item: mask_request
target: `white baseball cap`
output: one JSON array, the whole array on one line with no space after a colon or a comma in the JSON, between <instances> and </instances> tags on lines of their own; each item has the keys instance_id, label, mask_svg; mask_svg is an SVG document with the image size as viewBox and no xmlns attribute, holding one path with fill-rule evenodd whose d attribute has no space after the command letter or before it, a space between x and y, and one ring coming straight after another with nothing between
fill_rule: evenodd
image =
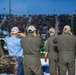
<instances>
[{"instance_id":1,"label":"white baseball cap","mask_svg":"<svg viewBox=\"0 0 76 75\"><path fill-rule=\"evenodd\" d=\"M63 30L71 30L70 26L69 25L65 25L67 26L64 26Z\"/></svg>"},{"instance_id":2,"label":"white baseball cap","mask_svg":"<svg viewBox=\"0 0 76 75\"><path fill-rule=\"evenodd\" d=\"M34 26L30 25L27 30L27 32L32 32L36 30L37 30Z\"/></svg>"},{"instance_id":3,"label":"white baseball cap","mask_svg":"<svg viewBox=\"0 0 76 75\"><path fill-rule=\"evenodd\" d=\"M19 28L18 27L14 27L11 29L11 33L18 33L19 32Z\"/></svg>"}]
</instances>

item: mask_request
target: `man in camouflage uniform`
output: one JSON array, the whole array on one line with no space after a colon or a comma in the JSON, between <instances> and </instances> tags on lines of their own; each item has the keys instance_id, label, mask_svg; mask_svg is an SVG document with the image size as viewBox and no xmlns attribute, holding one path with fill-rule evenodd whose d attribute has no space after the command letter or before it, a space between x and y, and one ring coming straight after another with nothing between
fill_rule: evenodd
<instances>
[{"instance_id":1,"label":"man in camouflage uniform","mask_svg":"<svg viewBox=\"0 0 76 75\"><path fill-rule=\"evenodd\" d=\"M58 75L58 72L57 74L56 69L58 69L58 52L56 44L53 43L53 41L55 38L55 29L54 28L50 28L49 30L49 34L50 36L47 40L47 42L45 46L45 58L46 58L48 54L50 68L50 75ZM46 59L45 60L46 62Z\"/></svg>"},{"instance_id":2,"label":"man in camouflage uniform","mask_svg":"<svg viewBox=\"0 0 76 75\"><path fill-rule=\"evenodd\" d=\"M58 36L56 40L53 42L57 42L57 45L59 53L59 59L60 71L60 75L66 75L66 70L68 70L68 75L75 75L75 51L76 41L76 37L75 36L71 34L71 29L69 25L66 25L63 30L63 34Z\"/></svg>"},{"instance_id":3,"label":"man in camouflage uniform","mask_svg":"<svg viewBox=\"0 0 76 75\"><path fill-rule=\"evenodd\" d=\"M24 57L24 61L23 59L24 63L24 69L25 75L32 75L34 73L36 75L43 75L41 64L40 59L39 50L41 46L42 48L43 44L40 38L38 38L36 32L36 28L33 26L29 26L27 30L28 34L27 36L21 39L21 44L23 49Z\"/></svg>"}]
</instances>

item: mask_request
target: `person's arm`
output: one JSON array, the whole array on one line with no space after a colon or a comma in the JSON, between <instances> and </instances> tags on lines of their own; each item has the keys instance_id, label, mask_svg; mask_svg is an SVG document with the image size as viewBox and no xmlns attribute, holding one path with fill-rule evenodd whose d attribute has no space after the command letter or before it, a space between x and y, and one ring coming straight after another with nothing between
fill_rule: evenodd
<instances>
[{"instance_id":1,"label":"person's arm","mask_svg":"<svg viewBox=\"0 0 76 75\"><path fill-rule=\"evenodd\" d=\"M46 40L45 45L45 53L44 57L45 57L44 61L47 62L47 60L49 49L49 44L48 40Z\"/></svg>"},{"instance_id":2,"label":"person's arm","mask_svg":"<svg viewBox=\"0 0 76 75\"><path fill-rule=\"evenodd\" d=\"M76 35L75 37L75 60L76 58Z\"/></svg>"},{"instance_id":3,"label":"person's arm","mask_svg":"<svg viewBox=\"0 0 76 75\"><path fill-rule=\"evenodd\" d=\"M70 35L74 35L73 34L70 30L69 33Z\"/></svg>"},{"instance_id":4,"label":"person's arm","mask_svg":"<svg viewBox=\"0 0 76 75\"><path fill-rule=\"evenodd\" d=\"M48 54L48 52L45 52L45 56L43 57L47 58Z\"/></svg>"},{"instance_id":5,"label":"person's arm","mask_svg":"<svg viewBox=\"0 0 76 75\"><path fill-rule=\"evenodd\" d=\"M73 35L73 33L69 30L63 30L62 34L66 33L64 32L66 31L71 35Z\"/></svg>"},{"instance_id":6,"label":"person's arm","mask_svg":"<svg viewBox=\"0 0 76 75\"><path fill-rule=\"evenodd\" d=\"M44 58L45 57L44 61L47 62L47 60L48 52L45 52Z\"/></svg>"},{"instance_id":7,"label":"person's arm","mask_svg":"<svg viewBox=\"0 0 76 75\"><path fill-rule=\"evenodd\" d=\"M53 40L53 43L56 44L57 44L57 38L56 36Z\"/></svg>"},{"instance_id":8,"label":"person's arm","mask_svg":"<svg viewBox=\"0 0 76 75\"><path fill-rule=\"evenodd\" d=\"M18 33L18 37L24 37L27 36L23 33Z\"/></svg>"}]
</instances>

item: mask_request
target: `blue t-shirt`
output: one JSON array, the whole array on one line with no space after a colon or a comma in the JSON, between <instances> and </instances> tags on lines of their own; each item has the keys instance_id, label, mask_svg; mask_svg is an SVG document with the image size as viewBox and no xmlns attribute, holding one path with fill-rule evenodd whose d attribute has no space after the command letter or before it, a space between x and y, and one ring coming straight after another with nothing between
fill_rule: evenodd
<instances>
[{"instance_id":1,"label":"blue t-shirt","mask_svg":"<svg viewBox=\"0 0 76 75\"><path fill-rule=\"evenodd\" d=\"M14 56L23 56L23 50L21 46L20 41L21 39L15 36L10 36L12 37L5 37L4 40L7 45L8 50L9 54L9 55Z\"/></svg>"}]
</instances>

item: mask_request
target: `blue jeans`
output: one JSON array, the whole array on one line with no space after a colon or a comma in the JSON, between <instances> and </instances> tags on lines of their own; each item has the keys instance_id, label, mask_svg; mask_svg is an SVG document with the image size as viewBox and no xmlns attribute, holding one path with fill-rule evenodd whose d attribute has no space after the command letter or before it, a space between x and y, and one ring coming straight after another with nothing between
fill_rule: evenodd
<instances>
[{"instance_id":1,"label":"blue jeans","mask_svg":"<svg viewBox=\"0 0 76 75\"><path fill-rule=\"evenodd\" d=\"M24 75L23 63L23 58L21 57L16 57L16 60L18 63L17 75Z\"/></svg>"}]
</instances>

